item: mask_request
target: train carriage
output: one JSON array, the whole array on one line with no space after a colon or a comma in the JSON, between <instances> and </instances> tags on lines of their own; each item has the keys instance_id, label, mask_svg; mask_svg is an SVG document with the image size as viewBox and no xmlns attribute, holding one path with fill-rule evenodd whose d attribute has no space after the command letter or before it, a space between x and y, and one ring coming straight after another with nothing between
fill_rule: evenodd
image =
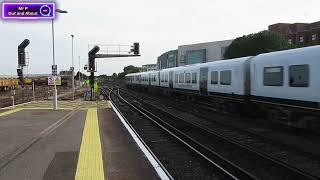
<instances>
[{"instance_id":1,"label":"train carriage","mask_svg":"<svg viewBox=\"0 0 320 180\"><path fill-rule=\"evenodd\" d=\"M250 74L248 73L250 68L250 61L253 57L243 57L245 58L240 58L213 62L200 65L200 73L202 77L200 81L200 89L202 89L202 95L208 95L228 99L239 100L243 101L250 93Z\"/></svg>"},{"instance_id":2,"label":"train carriage","mask_svg":"<svg viewBox=\"0 0 320 180\"><path fill-rule=\"evenodd\" d=\"M186 66L170 70L170 71L172 75L172 88L176 90L177 91L183 92L194 95L199 95L199 69L198 65L200 64L196 64L192 65Z\"/></svg>"},{"instance_id":3,"label":"train carriage","mask_svg":"<svg viewBox=\"0 0 320 180\"><path fill-rule=\"evenodd\" d=\"M319 59L320 55L320 46L315 47L311 47L278 52L259 55L251 61L251 91L252 99L257 102L263 102L299 108L312 109L319 110L320 100L320 77L319 75L320 63Z\"/></svg>"},{"instance_id":4,"label":"train carriage","mask_svg":"<svg viewBox=\"0 0 320 180\"><path fill-rule=\"evenodd\" d=\"M266 113L270 119L281 119L284 123L302 127L312 125L320 128L320 78L319 74L320 64L320 46L309 47L283 51L261 54L254 57L247 57L197 64L165 69L159 71L138 73L126 75L130 77L133 76L134 81L128 82L136 85L137 89L142 86L148 90L151 86L155 89L159 89L162 93L171 95L175 93L188 97L196 97L211 99L214 104L220 109L224 111L244 113L259 114Z\"/></svg>"},{"instance_id":5,"label":"train carriage","mask_svg":"<svg viewBox=\"0 0 320 180\"><path fill-rule=\"evenodd\" d=\"M290 123L295 123L292 121L297 121L297 123L306 123L299 121L307 116L309 120L312 113L313 119L320 116L320 78L319 74L320 64L319 57L320 59L320 46L312 46L314 47L309 47L277 52L262 54L255 57L251 62L251 101L264 106L274 116L282 116L291 119Z\"/></svg>"}]
</instances>

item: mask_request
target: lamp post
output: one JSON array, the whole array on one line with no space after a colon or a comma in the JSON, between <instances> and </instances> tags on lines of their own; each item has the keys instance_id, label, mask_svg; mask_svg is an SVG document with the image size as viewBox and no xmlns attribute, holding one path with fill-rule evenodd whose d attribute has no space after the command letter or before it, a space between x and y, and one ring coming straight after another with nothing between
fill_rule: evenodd
<instances>
[{"instance_id":1,"label":"lamp post","mask_svg":"<svg viewBox=\"0 0 320 180\"><path fill-rule=\"evenodd\" d=\"M78 58L79 56L79 73L78 71L79 75L78 73L79 83L79 90L81 87L81 62L80 64L81 59L79 55Z\"/></svg>"},{"instance_id":2,"label":"lamp post","mask_svg":"<svg viewBox=\"0 0 320 180\"><path fill-rule=\"evenodd\" d=\"M52 47L53 57L52 74L53 76L57 76L57 72L55 60L55 52L54 35L54 23L52 18ZM55 82L55 79L54 81L53 98L53 109L56 110L58 109L57 100L57 90ZM56 9L55 13L66 13L68 12L63 10L57 9ZM55 71L54 69L55 67Z\"/></svg>"},{"instance_id":3,"label":"lamp post","mask_svg":"<svg viewBox=\"0 0 320 180\"><path fill-rule=\"evenodd\" d=\"M72 68L71 66L72 74L72 87L73 101L74 99L75 91L74 76L74 58L73 43L74 36L75 35L71 34L72 42Z\"/></svg>"}]
</instances>

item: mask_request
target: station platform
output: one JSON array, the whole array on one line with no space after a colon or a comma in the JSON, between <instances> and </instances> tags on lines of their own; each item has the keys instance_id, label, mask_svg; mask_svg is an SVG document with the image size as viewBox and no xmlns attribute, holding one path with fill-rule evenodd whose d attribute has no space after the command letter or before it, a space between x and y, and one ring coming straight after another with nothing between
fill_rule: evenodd
<instances>
[{"instance_id":1,"label":"station platform","mask_svg":"<svg viewBox=\"0 0 320 180\"><path fill-rule=\"evenodd\" d=\"M164 179L154 163L135 139L121 119L118 112L113 109L108 101L91 102L85 101L60 101L58 105L59 110L52 110L51 101L38 101L1 109L0 111L0 179L9 180L68 180L73 179L77 180L128 179Z\"/></svg>"}]
</instances>

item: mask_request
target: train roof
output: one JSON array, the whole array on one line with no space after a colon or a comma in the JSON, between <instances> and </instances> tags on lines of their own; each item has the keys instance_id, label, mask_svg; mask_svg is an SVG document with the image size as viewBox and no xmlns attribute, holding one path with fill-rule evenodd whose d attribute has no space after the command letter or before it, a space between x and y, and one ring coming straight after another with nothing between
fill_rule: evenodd
<instances>
[{"instance_id":1,"label":"train roof","mask_svg":"<svg viewBox=\"0 0 320 180\"><path fill-rule=\"evenodd\" d=\"M202 67L204 66L219 65L233 65L241 63L245 63L244 62L251 59L252 58L254 57L252 56L246 56L248 57L244 57L231 59L220 60L206 63L203 63L198 66Z\"/></svg>"},{"instance_id":2,"label":"train roof","mask_svg":"<svg viewBox=\"0 0 320 180\"><path fill-rule=\"evenodd\" d=\"M316 45L318 46L313 46L309 47L299 48L287 50L279 51L268 53L264 53L256 56L253 60L254 63L257 63L266 61L271 62L276 62L280 60L278 59L299 59L303 58L304 60L313 59L315 58L313 57L319 57L320 55L320 45Z\"/></svg>"}]
</instances>

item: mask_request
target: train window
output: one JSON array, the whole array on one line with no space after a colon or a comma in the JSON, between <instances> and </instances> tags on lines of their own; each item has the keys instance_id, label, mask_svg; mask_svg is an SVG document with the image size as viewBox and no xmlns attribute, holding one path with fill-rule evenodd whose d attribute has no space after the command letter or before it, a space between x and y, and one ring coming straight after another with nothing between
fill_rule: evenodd
<instances>
[{"instance_id":1,"label":"train window","mask_svg":"<svg viewBox=\"0 0 320 180\"><path fill-rule=\"evenodd\" d=\"M211 74L211 84L218 84L218 71L212 71Z\"/></svg>"},{"instance_id":2,"label":"train window","mask_svg":"<svg viewBox=\"0 0 320 180\"><path fill-rule=\"evenodd\" d=\"M185 76L185 82L189 84L190 82L191 84L191 73L186 73Z\"/></svg>"},{"instance_id":3,"label":"train window","mask_svg":"<svg viewBox=\"0 0 320 180\"><path fill-rule=\"evenodd\" d=\"M178 83L178 74L175 74L175 83Z\"/></svg>"},{"instance_id":4,"label":"train window","mask_svg":"<svg viewBox=\"0 0 320 180\"><path fill-rule=\"evenodd\" d=\"M179 76L179 83L184 83L184 73L180 73Z\"/></svg>"},{"instance_id":5,"label":"train window","mask_svg":"<svg viewBox=\"0 0 320 180\"><path fill-rule=\"evenodd\" d=\"M282 66L278 66L276 67L265 67L264 69L264 73L263 82L264 86L283 86L283 68Z\"/></svg>"},{"instance_id":6,"label":"train window","mask_svg":"<svg viewBox=\"0 0 320 180\"><path fill-rule=\"evenodd\" d=\"M220 74L220 84L223 85L231 85L231 70L227 70L225 71L221 71Z\"/></svg>"},{"instance_id":7,"label":"train window","mask_svg":"<svg viewBox=\"0 0 320 180\"><path fill-rule=\"evenodd\" d=\"M293 65L289 67L289 85L292 87L308 87L309 85L309 65Z\"/></svg>"},{"instance_id":8,"label":"train window","mask_svg":"<svg viewBox=\"0 0 320 180\"><path fill-rule=\"evenodd\" d=\"M197 82L197 73L192 73L192 84L196 84Z\"/></svg>"}]
</instances>

